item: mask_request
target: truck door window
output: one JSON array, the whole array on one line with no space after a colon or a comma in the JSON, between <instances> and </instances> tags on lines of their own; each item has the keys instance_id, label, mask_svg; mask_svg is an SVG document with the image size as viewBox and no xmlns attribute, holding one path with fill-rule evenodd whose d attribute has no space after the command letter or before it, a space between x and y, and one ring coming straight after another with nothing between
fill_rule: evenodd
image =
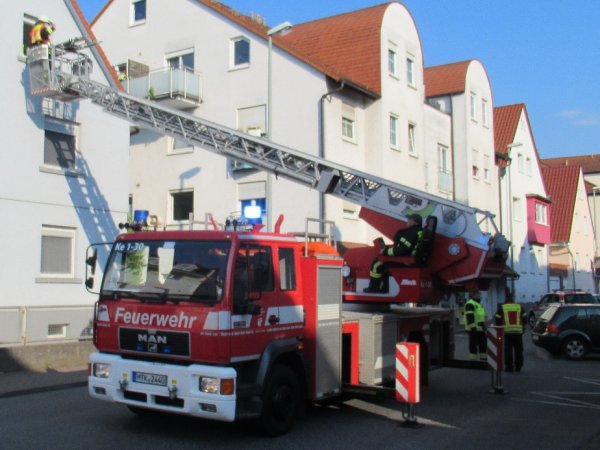
<instances>
[{"instance_id":1,"label":"truck door window","mask_svg":"<svg viewBox=\"0 0 600 450\"><path fill-rule=\"evenodd\" d=\"M278 252L280 284L280 288L282 291L289 290L295 290L296 288L295 268L294 255L294 249L290 248L279 248Z\"/></svg>"}]
</instances>

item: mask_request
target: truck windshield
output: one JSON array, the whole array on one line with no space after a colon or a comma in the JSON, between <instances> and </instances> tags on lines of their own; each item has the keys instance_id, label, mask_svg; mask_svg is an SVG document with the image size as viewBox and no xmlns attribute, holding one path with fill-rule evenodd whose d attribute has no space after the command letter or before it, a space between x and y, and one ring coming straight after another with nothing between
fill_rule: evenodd
<instances>
[{"instance_id":1,"label":"truck windshield","mask_svg":"<svg viewBox=\"0 0 600 450\"><path fill-rule=\"evenodd\" d=\"M143 301L197 301L209 303L221 302L223 290L223 282L231 243L227 241L201 241L179 240L162 241L152 240L150 241L120 241L115 243L110 254L100 296L116 299L126 297L139 299Z\"/></svg>"}]
</instances>

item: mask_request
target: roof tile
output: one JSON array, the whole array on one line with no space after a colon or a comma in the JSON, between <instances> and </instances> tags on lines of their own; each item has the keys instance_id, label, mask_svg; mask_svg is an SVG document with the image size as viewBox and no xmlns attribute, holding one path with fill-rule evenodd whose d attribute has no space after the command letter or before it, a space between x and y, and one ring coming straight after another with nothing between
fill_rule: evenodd
<instances>
[{"instance_id":1,"label":"roof tile","mask_svg":"<svg viewBox=\"0 0 600 450\"><path fill-rule=\"evenodd\" d=\"M473 60L467 60L459 62L425 68L424 72L425 90L426 97L433 97L460 93L465 91L466 75L469 65Z\"/></svg>"},{"instance_id":2,"label":"roof tile","mask_svg":"<svg viewBox=\"0 0 600 450\"><path fill-rule=\"evenodd\" d=\"M569 241L570 239L580 171L580 166L571 166L547 167L542 167L542 172L549 197L552 199L551 218L551 236L553 242L562 242Z\"/></svg>"}]
</instances>

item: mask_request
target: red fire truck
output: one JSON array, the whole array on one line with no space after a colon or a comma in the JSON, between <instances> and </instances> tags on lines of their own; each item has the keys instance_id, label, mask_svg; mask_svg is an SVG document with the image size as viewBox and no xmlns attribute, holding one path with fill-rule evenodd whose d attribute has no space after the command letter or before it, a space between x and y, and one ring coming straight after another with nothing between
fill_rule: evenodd
<instances>
[{"instance_id":1,"label":"red fire truck","mask_svg":"<svg viewBox=\"0 0 600 450\"><path fill-rule=\"evenodd\" d=\"M422 216L426 224L417 255L408 258L380 257L385 267L386 292L365 294L371 261L380 253L376 246L349 249L341 256L332 243L314 242L281 232L282 221L278 221L273 232L263 232L240 221L208 230L158 231L142 220L126 226L144 230L119 234L106 258L94 318L94 343L98 350L90 356L89 392L93 398L122 403L135 412L162 411L224 421L257 417L267 432L274 435L288 432L305 401L319 401L341 396L350 389L384 387L395 378L395 342L408 341L421 343L421 367L446 364L453 356L453 311L436 306L445 292L478 286L483 289L504 270L508 243L500 234L481 231L481 221L493 222L490 214L284 147L124 93L89 80L91 61L82 46L70 41L68 48L58 45L50 51L41 47L30 50L28 65L32 94L72 101L88 98L114 115L294 181L361 206L360 216L389 239L415 213ZM90 274L96 270L97 252L87 258ZM90 288L95 283L91 275L86 283Z\"/></svg>"}]
</instances>

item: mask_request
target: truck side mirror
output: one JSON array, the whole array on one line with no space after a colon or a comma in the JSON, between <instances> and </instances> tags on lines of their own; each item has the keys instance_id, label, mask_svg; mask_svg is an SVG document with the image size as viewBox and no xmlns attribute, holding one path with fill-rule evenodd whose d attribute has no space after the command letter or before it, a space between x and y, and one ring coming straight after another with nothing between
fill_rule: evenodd
<instances>
[{"instance_id":1,"label":"truck side mirror","mask_svg":"<svg viewBox=\"0 0 600 450\"><path fill-rule=\"evenodd\" d=\"M91 293L94 285L94 276L96 269L97 262L98 256L97 248L93 245L89 246L86 252L86 261L85 259L86 267L86 278L85 283L86 289Z\"/></svg>"}]
</instances>

